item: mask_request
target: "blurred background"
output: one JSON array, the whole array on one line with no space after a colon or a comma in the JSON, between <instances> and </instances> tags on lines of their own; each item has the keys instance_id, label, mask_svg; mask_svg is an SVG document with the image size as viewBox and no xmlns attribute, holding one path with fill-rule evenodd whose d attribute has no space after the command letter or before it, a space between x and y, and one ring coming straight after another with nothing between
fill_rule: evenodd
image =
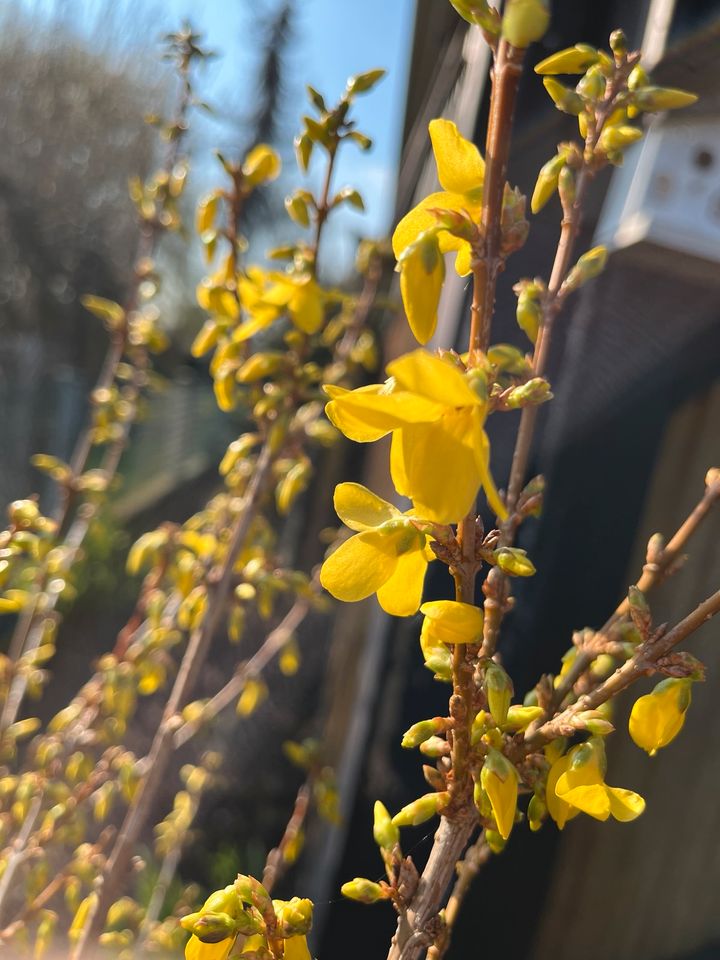
<instances>
[{"instance_id":1,"label":"blurred background","mask_svg":"<svg viewBox=\"0 0 720 960\"><path fill-rule=\"evenodd\" d=\"M372 95L358 102L358 123L376 142L369 156L346 151L337 179L361 189L368 212L338 215L324 252L323 275L337 283L348 277L359 236L382 237L415 201L435 187L426 123L443 114L481 145L488 111L487 49L442 0L167 1L14 0L0 4L0 500L4 503L33 491L52 497L28 462L38 450L66 457L83 420L104 347L104 334L78 301L85 291L121 300L134 254L133 214L126 187L129 176L152 169L154 136L142 117L162 110L173 93L173 75L158 59L157 38L188 17L217 56L198 79L198 93L210 108L192 119L189 207L216 182L215 148L233 156L261 138L278 145L288 170L248 227L253 257L286 234L281 197L297 180L290 146L303 106L305 82L335 98L349 74L384 65L390 74ZM612 253L606 273L568 304L550 376L556 397L543 418L531 468L550 482L544 515L527 528L524 543L540 572L519 591L517 611L508 618L503 652L519 695L558 662L576 628L599 625L639 574L649 534L674 531L701 494L705 470L720 460L720 3L714 0L554 0L552 30L529 52L532 63L577 40L605 46L610 30L621 25L659 83L700 93L700 102L680 117L654 117L647 139L593 185L580 243L607 243ZM271 685L271 699L232 735L219 726L213 743L226 753L227 781L206 800L198 822L204 841L190 845L180 874L213 888L259 866L284 825L299 779L282 757L282 740L318 734L338 773L343 818L337 828L311 824L305 852L285 888L316 900L315 952L323 958L380 956L395 923L391 911L339 902L337 891L344 879L380 874L371 832L372 802L378 797L395 810L423 789L419 764L399 749L400 734L420 715L432 715L441 698L416 655L418 621L387 618L372 600L305 623L303 645L312 650L294 684ZM720 957L720 730L717 637L710 626L692 647L709 666L707 684L697 688L683 738L651 761L617 733L610 778L640 792L649 801L646 814L632 826L576 821L561 835L550 824L537 836L522 831L476 882L449 955L458 958L501 949L504 959L671 960ZM203 320L193 294L203 268L198 249L179 238L161 248L162 310L172 345L158 363L166 388L156 396L123 464L123 483L88 550L83 590L62 631L68 654L50 692L48 712L84 679L89 653L107 649L132 605L133 586L120 574L131 538L165 519L183 520L218 487L217 462L238 424L217 412L206 367L189 357L189 343ZM530 194L538 169L575 130L573 121L555 110L531 71L522 84L509 180ZM664 588L653 608L657 622L676 619L717 586L720 576L720 517L714 516L692 542L690 561ZM512 284L521 276L547 275L557 241L559 208L549 203L500 284L495 340L525 346L515 323ZM449 276L437 341L463 348L469 314L466 281ZM389 494L386 463L355 449L327 467L327 485L336 471ZM498 481L507 476L514 435L509 415L492 438ZM404 320L388 314L384 335L385 360L413 346ZM333 519L320 492L307 506L304 534L311 536ZM432 835L419 827L412 855L421 862ZM448 595L437 572L428 581L429 597ZM319 559L296 534L297 552Z\"/></svg>"}]
</instances>

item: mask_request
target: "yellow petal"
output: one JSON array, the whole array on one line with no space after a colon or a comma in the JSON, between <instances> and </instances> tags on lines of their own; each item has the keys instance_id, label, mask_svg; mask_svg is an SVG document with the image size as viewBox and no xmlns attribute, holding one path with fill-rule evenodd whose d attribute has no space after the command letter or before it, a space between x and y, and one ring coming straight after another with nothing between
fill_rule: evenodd
<instances>
[{"instance_id":1,"label":"yellow petal","mask_svg":"<svg viewBox=\"0 0 720 960\"><path fill-rule=\"evenodd\" d=\"M463 277L469 275L472 271L472 264L473 254L471 245L467 242L462 242L462 245L457 248L458 250L455 262L455 269L458 275Z\"/></svg>"},{"instance_id":2,"label":"yellow petal","mask_svg":"<svg viewBox=\"0 0 720 960\"><path fill-rule=\"evenodd\" d=\"M278 316L276 312L265 310L266 311L259 310L254 314L249 319L234 330L232 338L233 342L243 342L250 338L260 331L271 325Z\"/></svg>"},{"instance_id":3,"label":"yellow petal","mask_svg":"<svg viewBox=\"0 0 720 960\"><path fill-rule=\"evenodd\" d=\"M437 423L408 426L400 431L402 454L395 457L390 466L402 464L406 486L404 493L413 500L418 514L430 521L445 524L458 522L469 512L475 501L480 484L475 453L467 444L467 423L462 411L448 413ZM398 478L393 474L394 484Z\"/></svg>"},{"instance_id":4,"label":"yellow petal","mask_svg":"<svg viewBox=\"0 0 720 960\"><path fill-rule=\"evenodd\" d=\"M471 428L475 437L474 448L479 476L481 485L485 493L490 508L501 521L507 519L507 511L500 497L490 470L490 445L487 435L482 427L480 419L476 417L473 420Z\"/></svg>"},{"instance_id":5,"label":"yellow petal","mask_svg":"<svg viewBox=\"0 0 720 960\"><path fill-rule=\"evenodd\" d=\"M621 822L628 822L634 820L644 812L645 806L645 801L639 794L627 789L612 787L607 787L610 804L611 813L614 818Z\"/></svg>"},{"instance_id":6,"label":"yellow petal","mask_svg":"<svg viewBox=\"0 0 720 960\"><path fill-rule=\"evenodd\" d=\"M435 642L452 643L473 643L482 638L483 624L483 611L472 604L448 600L426 602L420 609L427 621L423 625L423 631L427 629L430 636Z\"/></svg>"},{"instance_id":7,"label":"yellow petal","mask_svg":"<svg viewBox=\"0 0 720 960\"><path fill-rule=\"evenodd\" d=\"M558 780L566 771L569 764L569 756L562 756L554 762L548 774L546 790L546 804L550 815L561 831L564 827L567 821L578 815L579 810L571 808L569 804L559 797L556 792L556 787Z\"/></svg>"},{"instance_id":8,"label":"yellow petal","mask_svg":"<svg viewBox=\"0 0 720 960\"><path fill-rule=\"evenodd\" d=\"M485 165L477 147L460 134L454 122L444 119L433 119L429 125L429 131L438 171L438 179L445 190L455 193L477 195L482 191Z\"/></svg>"},{"instance_id":9,"label":"yellow petal","mask_svg":"<svg viewBox=\"0 0 720 960\"><path fill-rule=\"evenodd\" d=\"M671 742L684 726L685 715L691 699L691 681L672 678L662 682L649 694L639 698L633 706L629 721L629 731L634 742L651 755Z\"/></svg>"},{"instance_id":10,"label":"yellow petal","mask_svg":"<svg viewBox=\"0 0 720 960\"><path fill-rule=\"evenodd\" d=\"M409 482L404 461L402 432L397 430L392 435L390 454L390 471L393 485L400 496L410 497L409 490Z\"/></svg>"},{"instance_id":11,"label":"yellow petal","mask_svg":"<svg viewBox=\"0 0 720 960\"><path fill-rule=\"evenodd\" d=\"M321 569L320 579L324 588L339 600L350 602L361 600L373 594L391 577L398 563L398 557L393 538L372 530L357 534L340 545L324 562Z\"/></svg>"},{"instance_id":12,"label":"yellow petal","mask_svg":"<svg viewBox=\"0 0 720 960\"><path fill-rule=\"evenodd\" d=\"M321 326L324 318L323 304L320 289L314 281L310 281L299 286L290 303L291 320L303 332L310 335L317 332Z\"/></svg>"},{"instance_id":13,"label":"yellow petal","mask_svg":"<svg viewBox=\"0 0 720 960\"><path fill-rule=\"evenodd\" d=\"M461 211L465 209L472 215L477 213L477 207L472 207L468 199L459 193L437 192L431 194L422 200L402 218L395 229L392 239L393 252L397 259L410 244L414 243L421 234L432 227L436 227L438 222L436 216L429 211L433 209L441 209L455 211ZM444 232L442 232L441 250L457 249L463 241Z\"/></svg>"},{"instance_id":14,"label":"yellow petal","mask_svg":"<svg viewBox=\"0 0 720 960\"><path fill-rule=\"evenodd\" d=\"M307 940L305 936L295 936L289 938L285 941L284 960L312 960L307 944Z\"/></svg>"},{"instance_id":15,"label":"yellow petal","mask_svg":"<svg viewBox=\"0 0 720 960\"><path fill-rule=\"evenodd\" d=\"M234 937L215 943L204 943L193 935L189 940L186 946L185 953L186 960L226 960L232 948L235 941Z\"/></svg>"},{"instance_id":16,"label":"yellow petal","mask_svg":"<svg viewBox=\"0 0 720 960\"><path fill-rule=\"evenodd\" d=\"M399 389L407 391L446 407L481 406L481 400L468 383L462 371L452 362L441 358L426 350L418 349L402 356L387 365L387 371L396 381ZM438 417L427 417L428 421Z\"/></svg>"},{"instance_id":17,"label":"yellow petal","mask_svg":"<svg viewBox=\"0 0 720 960\"><path fill-rule=\"evenodd\" d=\"M336 486L334 494L334 506L337 514L346 526L357 531L361 531L376 527L385 522L400 516L400 512L391 504L376 495L362 485L351 482L345 482Z\"/></svg>"},{"instance_id":18,"label":"yellow petal","mask_svg":"<svg viewBox=\"0 0 720 960\"><path fill-rule=\"evenodd\" d=\"M565 802L596 819L603 821L607 820L610 815L611 807L608 789L604 784L595 784L577 787L562 793L560 787L564 776L559 778L556 792Z\"/></svg>"},{"instance_id":19,"label":"yellow petal","mask_svg":"<svg viewBox=\"0 0 720 960\"><path fill-rule=\"evenodd\" d=\"M503 755L495 750L491 750L484 764L481 776L481 783L488 796L499 832L504 839L508 839L514 824L517 805L518 787L518 780L515 770Z\"/></svg>"},{"instance_id":20,"label":"yellow petal","mask_svg":"<svg viewBox=\"0 0 720 960\"><path fill-rule=\"evenodd\" d=\"M360 442L374 441L391 431L407 424L420 423L437 419L442 415L442 407L422 397L403 391L379 393L377 384L337 395L325 406L326 414L333 424L350 439Z\"/></svg>"},{"instance_id":21,"label":"yellow petal","mask_svg":"<svg viewBox=\"0 0 720 960\"><path fill-rule=\"evenodd\" d=\"M255 186L276 179L280 172L281 164L278 154L266 144L258 144L247 155L242 167L242 172L250 185Z\"/></svg>"},{"instance_id":22,"label":"yellow petal","mask_svg":"<svg viewBox=\"0 0 720 960\"><path fill-rule=\"evenodd\" d=\"M421 601L425 575L427 568L427 561L423 548L412 550L401 555L398 559L395 571L387 581L377 592L378 601L383 609L388 613L395 616L410 616L417 612Z\"/></svg>"},{"instance_id":23,"label":"yellow petal","mask_svg":"<svg viewBox=\"0 0 720 960\"><path fill-rule=\"evenodd\" d=\"M414 336L422 344L428 343L434 332L437 324L437 314L445 273L445 264L437 243L437 238L431 237L414 244L405 251L400 261L400 290L409 325Z\"/></svg>"}]
</instances>

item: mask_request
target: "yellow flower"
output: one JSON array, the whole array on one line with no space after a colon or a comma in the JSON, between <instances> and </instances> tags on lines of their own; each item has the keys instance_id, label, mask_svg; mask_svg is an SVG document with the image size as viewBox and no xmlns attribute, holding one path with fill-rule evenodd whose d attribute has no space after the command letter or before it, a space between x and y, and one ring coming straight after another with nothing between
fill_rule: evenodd
<instances>
[{"instance_id":1,"label":"yellow flower","mask_svg":"<svg viewBox=\"0 0 720 960\"><path fill-rule=\"evenodd\" d=\"M518 787L518 776L515 768L502 753L495 749L490 748L481 771L481 784L488 797L497 826L498 831L504 840L508 839L514 824L517 805Z\"/></svg>"},{"instance_id":2,"label":"yellow flower","mask_svg":"<svg viewBox=\"0 0 720 960\"><path fill-rule=\"evenodd\" d=\"M391 378L387 383L351 390L330 386L324 387L331 400L326 407L328 418L349 438L359 442L371 442L392 433L391 472L394 486L399 493L412 499L419 514L425 519L443 524L459 522L473 508L479 487L483 487L490 505L499 518L507 517L489 470L490 443L484 430L486 406L457 366L424 350L417 350L396 360L386 366Z\"/></svg>"},{"instance_id":3,"label":"yellow flower","mask_svg":"<svg viewBox=\"0 0 720 960\"><path fill-rule=\"evenodd\" d=\"M285 941L284 960L312 960L307 944L306 935L290 937Z\"/></svg>"},{"instance_id":4,"label":"yellow flower","mask_svg":"<svg viewBox=\"0 0 720 960\"><path fill-rule=\"evenodd\" d=\"M683 727L686 713L691 701L691 689L692 681L688 678L669 678L658 684L650 694L640 697L633 706L629 721L629 732L634 742L652 756L661 748L670 743L677 735Z\"/></svg>"},{"instance_id":5,"label":"yellow flower","mask_svg":"<svg viewBox=\"0 0 720 960\"><path fill-rule=\"evenodd\" d=\"M321 326L324 318L324 298L321 288L309 274L301 274L297 275L274 272L267 275L271 285L263 294L260 301L261 306L272 306L280 308L279 312L286 311L294 325L306 334L316 333Z\"/></svg>"},{"instance_id":6,"label":"yellow flower","mask_svg":"<svg viewBox=\"0 0 720 960\"><path fill-rule=\"evenodd\" d=\"M424 618L421 633L430 647L440 643L450 644L465 643L476 643L482 641L483 613L479 608L467 603L449 600L425 602L420 608Z\"/></svg>"},{"instance_id":7,"label":"yellow flower","mask_svg":"<svg viewBox=\"0 0 720 960\"><path fill-rule=\"evenodd\" d=\"M320 577L322 585L336 598L345 601L357 601L376 593L379 603L387 613L397 616L409 616L416 612L420 604L424 579L428 562L433 556L426 544L426 538L402 512L358 483L341 483L335 488L334 501L336 512L346 525L359 532L340 545L324 562Z\"/></svg>"},{"instance_id":8,"label":"yellow flower","mask_svg":"<svg viewBox=\"0 0 720 960\"><path fill-rule=\"evenodd\" d=\"M226 960L229 955L235 941L235 936L216 943L204 943L193 935L187 943L185 950L185 956L186 960Z\"/></svg>"},{"instance_id":9,"label":"yellow flower","mask_svg":"<svg viewBox=\"0 0 720 960\"><path fill-rule=\"evenodd\" d=\"M644 811L645 802L641 796L631 790L608 786L604 781L606 766L603 739L595 737L569 750L568 754L558 759L549 772L546 791L546 801L550 815L561 830L569 819L583 812L603 822L610 817L622 822L634 820Z\"/></svg>"},{"instance_id":10,"label":"yellow flower","mask_svg":"<svg viewBox=\"0 0 720 960\"><path fill-rule=\"evenodd\" d=\"M427 196L398 223L392 238L394 254L400 262L402 295L411 328L418 341L425 344L433 334L437 319L437 308L444 269L439 253L457 251L456 270L462 277L470 273L473 253L470 242L438 227L438 218L430 211L435 209L467 213L476 224L481 216L484 162L476 146L461 136L455 124L445 119L434 119L428 126L442 191ZM423 239L418 248L404 258L404 252Z\"/></svg>"}]
</instances>

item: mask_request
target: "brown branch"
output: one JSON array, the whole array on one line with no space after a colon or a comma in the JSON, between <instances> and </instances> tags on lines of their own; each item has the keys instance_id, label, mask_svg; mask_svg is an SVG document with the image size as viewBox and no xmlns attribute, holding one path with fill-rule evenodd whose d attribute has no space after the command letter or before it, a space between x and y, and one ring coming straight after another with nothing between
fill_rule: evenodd
<instances>
[{"instance_id":1,"label":"brown branch","mask_svg":"<svg viewBox=\"0 0 720 960\"><path fill-rule=\"evenodd\" d=\"M707 485L703 496L692 511L654 561L645 564L637 586L643 593L647 593L664 580L680 560L689 541L714 505L720 501L720 480ZM579 649L567 673L561 680L554 692L548 711L548 717L558 708L572 691L575 685L586 672L597 654L587 650ZM629 603L626 596L603 626L596 632L596 636L604 637L609 641L613 640L613 634L618 625L629 613Z\"/></svg>"},{"instance_id":2,"label":"brown branch","mask_svg":"<svg viewBox=\"0 0 720 960\"><path fill-rule=\"evenodd\" d=\"M427 960L441 960L449 948L453 930L466 896L474 880L483 866L490 857L491 851L485 840L485 836L483 832L472 846L468 848L462 861L457 864L458 879L456 881L444 912L444 926L439 938L428 950Z\"/></svg>"},{"instance_id":3,"label":"brown branch","mask_svg":"<svg viewBox=\"0 0 720 960\"><path fill-rule=\"evenodd\" d=\"M671 630L655 638L642 643L635 654L594 690L582 696L573 704L534 731L528 731L525 740L525 747L530 750L561 735L560 731L566 731L573 718L580 712L596 709L645 675L655 672L657 662L714 616L720 612L720 590L701 603Z\"/></svg>"},{"instance_id":4,"label":"brown branch","mask_svg":"<svg viewBox=\"0 0 720 960\"><path fill-rule=\"evenodd\" d=\"M289 819L282 837L278 845L270 851L267 857L262 878L262 883L266 890L270 893L287 868L286 852L289 846L296 842L301 831L308 813L311 799L311 785L309 777L300 787L297 793L292 813Z\"/></svg>"}]
</instances>

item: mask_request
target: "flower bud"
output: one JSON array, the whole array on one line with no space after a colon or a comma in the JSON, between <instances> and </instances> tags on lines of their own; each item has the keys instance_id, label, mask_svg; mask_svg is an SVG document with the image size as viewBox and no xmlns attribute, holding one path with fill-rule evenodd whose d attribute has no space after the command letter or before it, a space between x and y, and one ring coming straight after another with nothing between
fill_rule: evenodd
<instances>
[{"instance_id":1,"label":"flower bud","mask_svg":"<svg viewBox=\"0 0 720 960\"><path fill-rule=\"evenodd\" d=\"M536 215L546 204L555 192L557 188L560 171L565 164L565 156L558 154L543 165L538 175L531 201L531 212Z\"/></svg>"},{"instance_id":2,"label":"flower bud","mask_svg":"<svg viewBox=\"0 0 720 960\"><path fill-rule=\"evenodd\" d=\"M281 165L279 156L272 148L265 144L258 144L248 153L242 166L242 172L246 183L253 188L277 178L280 172Z\"/></svg>"},{"instance_id":3,"label":"flower bud","mask_svg":"<svg viewBox=\"0 0 720 960\"><path fill-rule=\"evenodd\" d=\"M312 926L313 914L313 904L310 899L294 897L289 901L272 901L278 921L278 927L280 936L286 939L293 936L303 936L307 934Z\"/></svg>"},{"instance_id":4,"label":"flower bud","mask_svg":"<svg viewBox=\"0 0 720 960\"><path fill-rule=\"evenodd\" d=\"M534 575L536 571L534 566L527 556L525 551L519 548L503 547L494 552L494 558L497 565L503 572L509 575L526 577Z\"/></svg>"},{"instance_id":5,"label":"flower bud","mask_svg":"<svg viewBox=\"0 0 720 960\"><path fill-rule=\"evenodd\" d=\"M422 796L404 807L392 818L392 822L398 827L415 826L423 823L442 811L449 801L449 794L445 792L437 792Z\"/></svg>"},{"instance_id":6,"label":"flower bud","mask_svg":"<svg viewBox=\"0 0 720 960\"><path fill-rule=\"evenodd\" d=\"M491 852L495 854L499 854L505 849L506 841L499 832L489 829L485 829L485 839Z\"/></svg>"},{"instance_id":7,"label":"flower bud","mask_svg":"<svg viewBox=\"0 0 720 960\"><path fill-rule=\"evenodd\" d=\"M623 150L643 137L643 131L635 127L627 125L620 125L618 126L609 126L605 127L600 135L598 146L601 151L605 153L614 153Z\"/></svg>"},{"instance_id":8,"label":"flower bud","mask_svg":"<svg viewBox=\"0 0 720 960\"><path fill-rule=\"evenodd\" d=\"M513 684L505 670L497 663L491 661L485 670L484 683L486 695L490 712L495 723L499 726L505 723L513 693Z\"/></svg>"},{"instance_id":9,"label":"flower bud","mask_svg":"<svg viewBox=\"0 0 720 960\"><path fill-rule=\"evenodd\" d=\"M374 805L374 816L373 835L376 843L382 850L391 851L399 841L400 836L399 829L393 822L391 817L386 807L380 801L376 801Z\"/></svg>"},{"instance_id":10,"label":"flower bud","mask_svg":"<svg viewBox=\"0 0 720 960\"><path fill-rule=\"evenodd\" d=\"M203 943L217 943L232 937L236 932L236 924L234 919L225 913L202 913L198 918L196 914L191 915L195 919L191 926L186 925L191 917L186 917L182 922L183 926Z\"/></svg>"},{"instance_id":11,"label":"flower bud","mask_svg":"<svg viewBox=\"0 0 720 960\"><path fill-rule=\"evenodd\" d=\"M352 900L367 904L371 904L387 897L386 893L383 887L376 883L364 878L356 878L343 884L341 888L341 894L346 897Z\"/></svg>"},{"instance_id":12,"label":"flower bud","mask_svg":"<svg viewBox=\"0 0 720 960\"><path fill-rule=\"evenodd\" d=\"M547 30L550 22L549 3L545 0L508 0L505 9L502 22L502 37L515 47L523 49L542 38Z\"/></svg>"},{"instance_id":13,"label":"flower bud","mask_svg":"<svg viewBox=\"0 0 720 960\"><path fill-rule=\"evenodd\" d=\"M598 61L598 51L592 46L580 43L550 55L535 66L535 73L542 75L569 74L581 74Z\"/></svg>"},{"instance_id":14,"label":"flower bud","mask_svg":"<svg viewBox=\"0 0 720 960\"><path fill-rule=\"evenodd\" d=\"M534 794L529 803L527 813L529 827L532 832L537 832L541 827L548 814L547 805L540 795Z\"/></svg>"},{"instance_id":15,"label":"flower bud","mask_svg":"<svg viewBox=\"0 0 720 960\"><path fill-rule=\"evenodd\" d=\"M481 639L483 626L483 612L472 604L448 600L425 602L419 609L425 615L421 633L421 645L425 634L425 642L432 644L440 642L445 644L476 643Z\"/></svg>"},{"instance_id":16,"label":"flower bud","mask_svg":"<svg viewBox=\"0 0 720 960\"><path fill-rule=\"evenodd\" d=\"M499 33L499 19L496 10L488 5L487 0L449 0L459 15L468 22L477 25L494 37Z\"/></svg>"},{"instance_id":17,"label":"flower bud","mask_svg":"<svg viewBox=\"0 0 720 960\"><path fill-rule=\"evenodd\" d=\"M422 754L430 758L435 759L448 755L450 751L449 743L443 738L434 736L420 744L419 749Z\"/></svg>"},{"instance_id":18,"label":"flower bud","mask_svg":"<svg viewBox=\"0 0 720 960\"><path fill-rule=\"evenodd\" d=\"M615 728L611 722L605 718L597 711L593 710L579 712L573 719L573 726L581 730L586 730L594 736L606 736L613 732Z\"/></svg>"},{"instance_id":19,"label":"flower bud","mask_svg":"<svg viewBox=\"0 0 720 960\"><path fill-rule=\"evenodd\" d=\"M571 270L563 284L565 290L574 290L598 276L606 265L608 253L605 246L597 246L583 254Z\"/></svg>"},{"instance_id":20,"label":"flower bud","mask_svg":"<svg viewBox=\"0 0 720 960\"><path fill-rule=\"evenodd\" d=\"M490 749L483 765L480 778L482 787L488 795L498 830L503 839L507 840L514 825L517 806L518 784L518 776L515 768L499 750Z\"/></svg>"},{"instance_id":21,"label":"flower bud","mask_svg":"<svg viewBox=\"0 0 720 960\"><path fill-rule=\"evenodd\" d=\"M519 327L525 332L532 343L536 342L543 316L542 307L540 303L537 288L532 284L515 285L520 287L517 300L516 317Z\"/></svg>"},{"instance_id":22,"label":"flower bud","mask_svg":"<svg viewBox=\"0 0 720 960\"><path fill-rule=\"evenodd\" d=\"M691 701L692 680L688 678L669 678L658 684L650 694L640 697L635 703L632 709L629 722L629 732L634 742L652 756L656 755L657 750L667 745L678 735L684 724L686 713Z\"/></svg>"},{"instance_id":23,"label":"flower bud","mask_svg":"<svg viewBox=\"0 0 720 960\"><path fill-rule=\"evenodd\" d=\"M544 709L536 705L516 705L509 706L509 708L504 725L505 729L515 732L525 730L530 724L539 719L544 715Z\"/></svg>"},{"instance_id":24,"label":"flower bud","mask_svg":"<svg viewBox=\"0 0 720 960\"><path fill-rule=\"evenodd\" d=\"M262 352L250 356L242 365L237 374L237 381L243 383L248 383L271 376L281 367L285 360L284 354L274 352Z\"/></svg>"},{"instance_id":25,"label":"flower bud","mask_svg":"<svg viewBox=\"0 0 720 960\"><path fill-rule=\"evenodd\" d=\"M506 406L510 409L516 409L527 406L537 406L552 399L553 395L548 381L541 377L536 377L513 389L504 397ZM529 574L515 574L519 575L531 575Z\"/></svg>"},{"instance_id":26,"label":"flower bud","mask_svg":"<svg viewBox=\"0 0 720 960\"><path fill-rule=\"evenodd\" d=\"M446 718L438 717L430 719L418 722L406 731L401 742L402 747L408 749L417 747L435 735L442 732L446 729Z\"/></svg>"},{"instance_id":27,"label":"flower bud","mask_svg":"<svg viewBox=\"0 0 720 960\"><path fill-rule=\"evenodd\" d=\"M574 116L578 116L584 108L584 102L581 96L552 77L547 77L543 80L543 84L548 94L553 101L557 109L563 112Z\"/></svg>"},{"instance_id":28,"label":"flower bud","mask_svg":"<svg viewBox=\"0 0 720 960\"><path fill-rule=\"evenodd\" d=\"M697 95L678 89L646 86L636 92L632 101L633 105L641 110L649 112L655 112L683 108L694 104L698 99Z\"/></svg>"},{"instance_id":29,"label":"flower bud","mask_svg":"<svg viewBox=\"0 0 720 960\"><path fill-rule=\"evenodd\" d=\"M590 67L578 83L576 89L577 94L586 99L592 101L596 101L602 98L605 92L606 84L606 79L600 65L598 64Z\"/></svg>"},{"instance_id":30,"label":"flower bud","mask_svg":"<svg viewBox=\"0 0 720 960\"><path fill-rule=\"evenodd\" d=\"M609 41L610 48L617 58L622 58L627 55L628 47L627 37L622 29L616 29L610 34Z\"/></svg>"}]
</instances>

